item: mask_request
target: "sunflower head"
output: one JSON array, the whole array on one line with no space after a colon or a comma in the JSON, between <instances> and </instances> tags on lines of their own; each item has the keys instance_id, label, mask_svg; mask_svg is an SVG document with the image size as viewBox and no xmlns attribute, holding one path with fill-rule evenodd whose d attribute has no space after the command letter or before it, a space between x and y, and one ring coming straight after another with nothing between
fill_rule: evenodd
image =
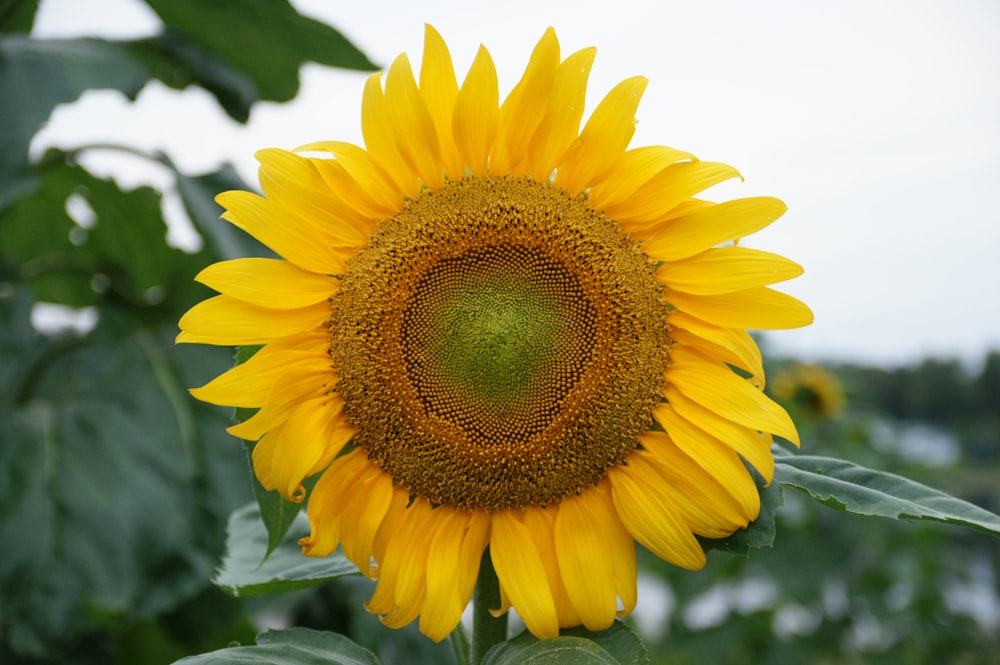
<instances>
[{"instance_id":1,"label":"sunflower head","mask_svg":"<svg viewBox=\"0 0 1000 665\"><path fill-rule=\"evenodd\" d=\"M770 390L776 399L783 404L795 405L813 418L824 420L833 419L840 415L845 405L843 387L835 375L829 370L819 365L804 363L796 363L779 372L770 386Z\"/></svg>"},{"instance_id":2,"label":"sunflower head","mask_svg":"<svg viewBox=\"0 0 1000 665\"><path fill-rule=\"evenodd\" d=\"M797 276L802 268L784 258L735 244L785 212L781 201L766 196L716 203L698 196L714 184L740 175L731 167L663 146L629 148L645 78L628 78L608 92L581 128L593 48L563 56L552 29L541 38L520 81L501 103L492 58L481 48L460 86L443 39L428 26L419 78L404 55L367 81L361 105L364 147L333 141L259 153L262 195L230 191L219 196L226 219L270 247L280 259L246 258L210 265L196 278L221 294L193 307L182 320L179 341L229 345L264 345L255 356L193 392L199 400L259 410L229 432L254 443L254 470L262 484L291 500L304 501L303 479L321 473L307 501L311 533L300 541L307 556L326 556L339 546L363 573L379 581L368 607L393 628L416 620L426 635L441 640L459 623L487 548L499 580L502 612L513 606L536 637L553 637L561 627L603 628L636 605L636 541L673 564L696 570L706 562L696 537L723 538L757 518L760 498L746 462L770 482L775 467L769 448L773 434L797 442L795 427L782 408L765 396L761 356L746 328L790 328L811 322L809 309L768 285Z\"/></svg>"}]
</instances>

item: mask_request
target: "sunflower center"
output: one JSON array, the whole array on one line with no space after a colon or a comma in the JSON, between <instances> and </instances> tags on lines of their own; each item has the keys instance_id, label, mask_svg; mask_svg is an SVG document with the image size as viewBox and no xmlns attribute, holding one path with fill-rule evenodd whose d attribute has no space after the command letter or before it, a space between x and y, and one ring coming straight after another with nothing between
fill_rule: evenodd
<instances>
[{"instance_id":1,"label":"sunflower center","mask_svg":"<svg viewBox=\"0 0 1000 665\"><path fill-rule=\"evenodd\" d=\"M330 317L331 352L348 418L357 428L356 442L403 487L436 503L491 510L551 502L596 483L637 445L638 435L648 427L667 362L666 308L648 258L614 221L561 190L529 179L470 178L422 195L380 225L369 241L349 262Z\"/></svg>"}]
</instances>

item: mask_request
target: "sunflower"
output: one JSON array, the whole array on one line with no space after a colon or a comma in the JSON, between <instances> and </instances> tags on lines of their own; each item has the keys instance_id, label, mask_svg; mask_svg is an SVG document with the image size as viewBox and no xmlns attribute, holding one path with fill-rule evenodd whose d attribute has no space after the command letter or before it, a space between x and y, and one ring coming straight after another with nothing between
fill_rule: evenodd
<instances>
[{"instance_id":1,"label":"sunflower","mask_svg":"<svg viewBox=\"0 0 1000 665\"><path fill-rule=\"evenodd\" d=\"M801 267L780 256L738 246L735 241L770 224L786 210L780 199L761 197L714 203L694 196L714 184L740 176L734 168L661 145L628 149L645 78L626 78L606 95L580 130L593 48L562 57L552 29L539 40L521 79L502 103L490 53L481 47L460 87L444 40L428 26L419 79L404 54L366 82L362 102L364 148L336 140L258 152L262 195L235 190L218 196L226 220L255 237L281 258L241 258L211 265L195 278L221 294L196 305L181 319L178 341L222 345L263 345L256 355L192 393L204 402L259 410L227 431L255 443L253 468L263 486L295 502L307 499L303 479L322 473L307 498L311 534L300 541L305 556L326 556L338 548L378 585L367 607L393 628L416 620L425 635L440 641L454 629L469 601L486 551L499 580L502 613L513 607L537 638L555 637L561 627L605 628L636 605L636 542L672 564L694 571L707 562L697 537L722 538L748 525L759 513L759 495L747 463L769 482L775 467L769 448L775 435L797 443L796 429L784 410L764 395L761 355L745 328L788 328L809 324L813 316L805 305L766 286L801 274Z\"/></svg>"},{"instance_id":2,"label":"sunflower","mask_svg":"<svg viewBox=\"0 0 1000 665\"><path fill-rule=\"evenodd\" d=\"M820 365L804 363L796 363L777 374L769 387L770 391L779 402L798 405L804 412L817 419L822 420L834 419L842 413L845 403L843 387L834 373Z\"/></svg>"}]
</instances>

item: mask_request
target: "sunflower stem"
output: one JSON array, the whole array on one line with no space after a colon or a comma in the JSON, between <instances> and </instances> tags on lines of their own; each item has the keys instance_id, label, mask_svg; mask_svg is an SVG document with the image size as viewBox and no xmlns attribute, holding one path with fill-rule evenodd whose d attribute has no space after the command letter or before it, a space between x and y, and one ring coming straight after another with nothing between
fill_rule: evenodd
<instances>
[{"instance_id":1,"label":"sunflower stem","mask_svg":"<svg viewBox=\"0 0 1000 665\"><path fill-rule=\"evenodd\" d=\"M490 613L490 609L501 607L499 583L488 548L483 555L473 598L473 627L471 664L480 665L486 653L495 645L503 642L507 639L508 625L508 617L507 612L496 618Z\"/></svg>"}]
</instances>

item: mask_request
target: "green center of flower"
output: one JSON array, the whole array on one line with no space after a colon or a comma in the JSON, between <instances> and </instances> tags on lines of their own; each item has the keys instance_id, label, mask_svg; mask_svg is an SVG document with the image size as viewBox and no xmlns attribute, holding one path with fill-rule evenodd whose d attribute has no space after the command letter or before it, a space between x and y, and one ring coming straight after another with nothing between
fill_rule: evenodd
<instances>
[{"instance_id":1,"label":"green center of flower","mask_svg":"<svg viewBox=\"0 0 1000 665\"><path fill-rule=\"evenodd\" d=\"M667 310L649 260L615 222L559 189L529 179L471 178L422 195L380 225L367 244L349 262L330 319L331 353L348 420L357 428L356 441L401 486L436 503L491 510L552 502L596 483L638 445L638 436L648 428L668 361Z\"/></svg>"}]
</instances>

